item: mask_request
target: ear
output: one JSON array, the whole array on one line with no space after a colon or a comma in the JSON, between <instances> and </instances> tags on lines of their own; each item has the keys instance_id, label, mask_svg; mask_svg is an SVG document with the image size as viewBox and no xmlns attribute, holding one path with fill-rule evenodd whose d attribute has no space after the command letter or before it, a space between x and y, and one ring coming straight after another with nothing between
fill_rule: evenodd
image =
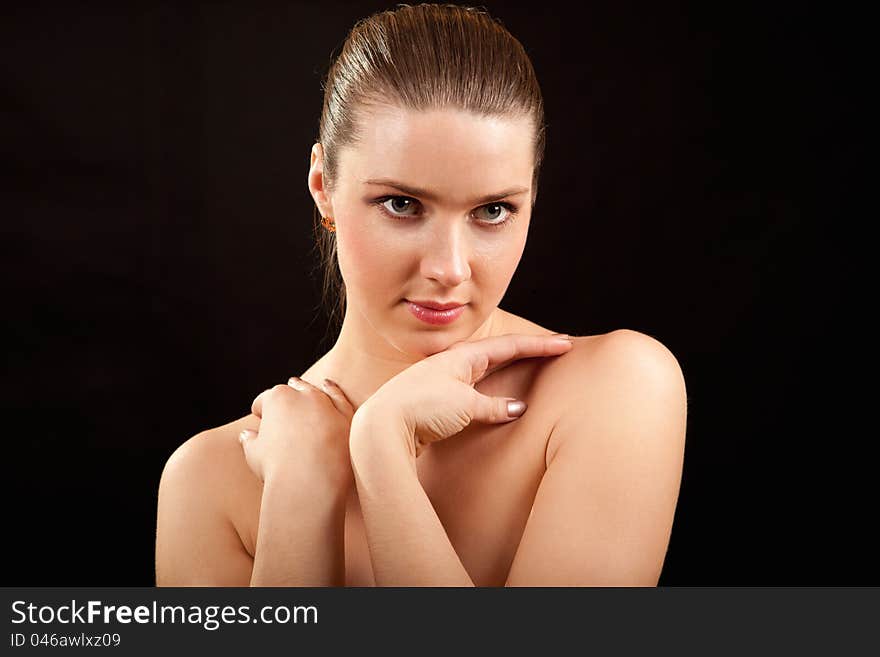
<instances>
[{"instance_id":1,"label":"ear","mask_svg":"<svg viewBox=\"0 0 880 657\"><path fill-rule=\"evenodd\" d=\"M334 216L331 201L328 195L325 191L323 172L323 149L321 144L317 141L312 148L310 158L310 166L308 176L308 186L311 194L322 216Z\"/></svg>"}]
</instances>

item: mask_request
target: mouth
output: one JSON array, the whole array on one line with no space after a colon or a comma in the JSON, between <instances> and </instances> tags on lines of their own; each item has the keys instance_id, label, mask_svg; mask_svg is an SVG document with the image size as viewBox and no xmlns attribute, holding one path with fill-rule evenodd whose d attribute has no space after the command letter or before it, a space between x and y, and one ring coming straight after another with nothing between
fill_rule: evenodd
<instances>
[{"instance_id":1,"label":"mouth","mask_svg":"<svg viewBox=\"0 0 880 657\"><path fill-rule=\"evenodd\" d=\"M449 303L440 303L425 301L419 302L415 302L405 299L408 308L413 315L418 319L426 323L434 325L442 325L451 323L460 317L466 308L467 304ZM423 303L441 306L439 309L428 305L423 305Z\"/></svg>"},{"instance_id":2,"label":"mouth","mask_svg":"<svg viewBox=\"0 0 880 657\"><path fill-rule=\"evenodd\" d=\"M467 304L453 301L447 302L441 302L430 300L414 300L404 299L407 301L418 305L424 308L441 311L453 309Z\"/></svg>"}]
</instances>

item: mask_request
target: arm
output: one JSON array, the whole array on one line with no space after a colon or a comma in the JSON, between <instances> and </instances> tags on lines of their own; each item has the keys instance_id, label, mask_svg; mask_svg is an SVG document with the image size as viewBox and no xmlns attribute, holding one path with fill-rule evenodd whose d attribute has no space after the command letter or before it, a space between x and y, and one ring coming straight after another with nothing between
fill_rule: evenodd
<instances>
[{"instance_id":1,"label":"arm","mask_svg":"<svg viewBox=\"0 0 880 657\"><path fill-rule=\"evenodd\" d=\"M279 384L259 394L252 403L252 412L261 419L258 431L247 429L238 434L244 457L241 461L263 485L258 532L251 586L345 586L344 529L346 502L353 485L353 478L347 443L353 406L338 385L321 390L297 377L291 377L286 385Z\"/></svg>"},{"instance_id":2,"label":"arm","mask_svg":"<svg viewBox=\"0 0 880 657\"><path fill-rule=\"evenodd\" d=\"M344 529L346 493L339 490L311 490L294 476L268 480L264 483L251 586L345 586Z\"/></svg>"},{"instance_id":3,"label":"arm","mask_svg":"<svg viewBox=\"0 0 880 657\"><path fill-rule=\"evenodd\" d=\"M445 530L418 479L414 455L397 448L406 441L406 428L398 421L386 416L370 415L359 410L352 424L352 461L374 575L377 586L474 586L452 545Z\"/></svg>"},{"instance_id":4,"label":"arm","mask_svg":"<svg viewBox=\"0 0 880 657\"><path fill-rule=\"evenodd\" d=\"M561 385L570 391L565 411L552 432L548 453L548 466L538 490L527 524L508 576L506 586L655 586L660 576L670 536L681 476L686 424L686 393L683 376L675 358L663 345L649 337L633 331L615 331L593 352L585 352L562 375Z\"/></svg>"}]
</instances>

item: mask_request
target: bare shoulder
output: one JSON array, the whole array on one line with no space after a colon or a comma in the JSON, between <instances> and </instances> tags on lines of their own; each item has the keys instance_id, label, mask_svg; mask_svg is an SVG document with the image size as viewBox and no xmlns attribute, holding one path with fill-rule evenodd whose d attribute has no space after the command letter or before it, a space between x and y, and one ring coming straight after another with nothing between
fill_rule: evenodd
<instances>
[{"instance_id":1,"label":"bare shoulder","mask_svg":"<svg viewBox=\"0 0 880 657\"><path fill-rule=\"evenodd\" d=\"M254 498L259 501L263 486L245 462L238 435L244 429L259 430L261 419L250 413L231 422L199 432L178 447L168 460L166 467L178 467L200 483L203 491L226 513L234 520L239 519L243 510L248 507L247 502Z\"/></svg>"},{"instance_id":2,"label":"bare shoulder","mask_svg":"<svg viewBox=\"0 0 880 657\"><path fill-rule=\"evenodd\" d=\"M683 436L687 397L683 372L674 354L658 340L646 334L628 329L620 329L604 334L574 338L572 351L555 363L550 385L560 403L555 427L565 427L569 430L552 431L548 445L548 464L564 439L574 435L588 435L591 429L613 435L618 434L626 423L639 422L645 425L650 422L680 426L682 431L673 430L665 433ZM584 429L578 432L572 429L576 426Z\"/></svg>"},{"instance_id":3,"label":"bare shoulder","mask_svg":"<svg viewBox=\"0 0 880 657\"><path fill-rule=\"evenodd\" d=\"M633 378L660 386L684 386L684 378L680 365L671 351L660 341L646 334L628 329L619 329L608 333L594 336L575 337L572 353L576 356L569 360L569 367L564 369L566 375L583 379L587 382L615 386L621 384L631 384Z\"/></svg>"},{"instance_id":4,"label":"bare shoulder","mask_svg":"<svg viewBox=\"0 0 880 657\"><path fill-rule=\"evenodd\" d=\"M238 434L245 428L257 430L259 426L259 418L250 414L226 424L204 430L191 437L178 446L166 462L165 470L172 468L185 471L188 476L196 476L202 478L207 485L220 484L231 475L236 476L243 470L250 472L242 457L242 450L237 438Z\"/></svg>"},{"instance_id":5,"label":"bare shoulder","mask_svg":"<svg viewBox=\"0 0 880 657\"><path fill-rule=\"evenodd\" d=\"M260 423L260 419L251 413L225 424L203 430L183 442L168 459L183 458L195 451L203 451L217 447L219 443L225 444L230 437L237 438L238 433L247 428L256 430Z\"/></svg>"},{"instance_id":6,"label":"bare shoulder","mask_svg":"<svg viewBox=\"0 0 880 657\"><path fill-rule=\"evenodd\" d=\"M246 586L250 583L253 560L247 546L247 534L241 531L241 523L236 520L236 509L252 495L257 482L244 461L235 433L253 420L246 417L222 426L200 432L177 447L166 462L159 482L155 543L155 562L156 586Z\"/></svg>"}]
</instances>

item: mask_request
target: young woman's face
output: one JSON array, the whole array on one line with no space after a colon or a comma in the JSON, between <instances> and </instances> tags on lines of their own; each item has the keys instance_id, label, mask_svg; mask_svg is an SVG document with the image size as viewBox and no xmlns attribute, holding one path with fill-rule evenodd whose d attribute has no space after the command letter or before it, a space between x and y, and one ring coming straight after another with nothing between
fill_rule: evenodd
<instances>
[{"instance_id":1,"label":"young woman's face","mask_svg":"<svg viewBox=\"0 0 880 657\"><path fill-rule=\"evenodd\" d=\"M338 260L347 291L347 313L357 313L375 331L403 352L431 354L472 335L486 322L503 297L522 256L529 226L533 156L533 126L528 118L512 119L485 118L454 110L415 112L386 107L363 123L363 140L339 153L339 181L328 200L336 228ZM424 300L464 304L463 313L447 324L431 324L414 315L407 301Z\"/></svg>"}]
</instances>

